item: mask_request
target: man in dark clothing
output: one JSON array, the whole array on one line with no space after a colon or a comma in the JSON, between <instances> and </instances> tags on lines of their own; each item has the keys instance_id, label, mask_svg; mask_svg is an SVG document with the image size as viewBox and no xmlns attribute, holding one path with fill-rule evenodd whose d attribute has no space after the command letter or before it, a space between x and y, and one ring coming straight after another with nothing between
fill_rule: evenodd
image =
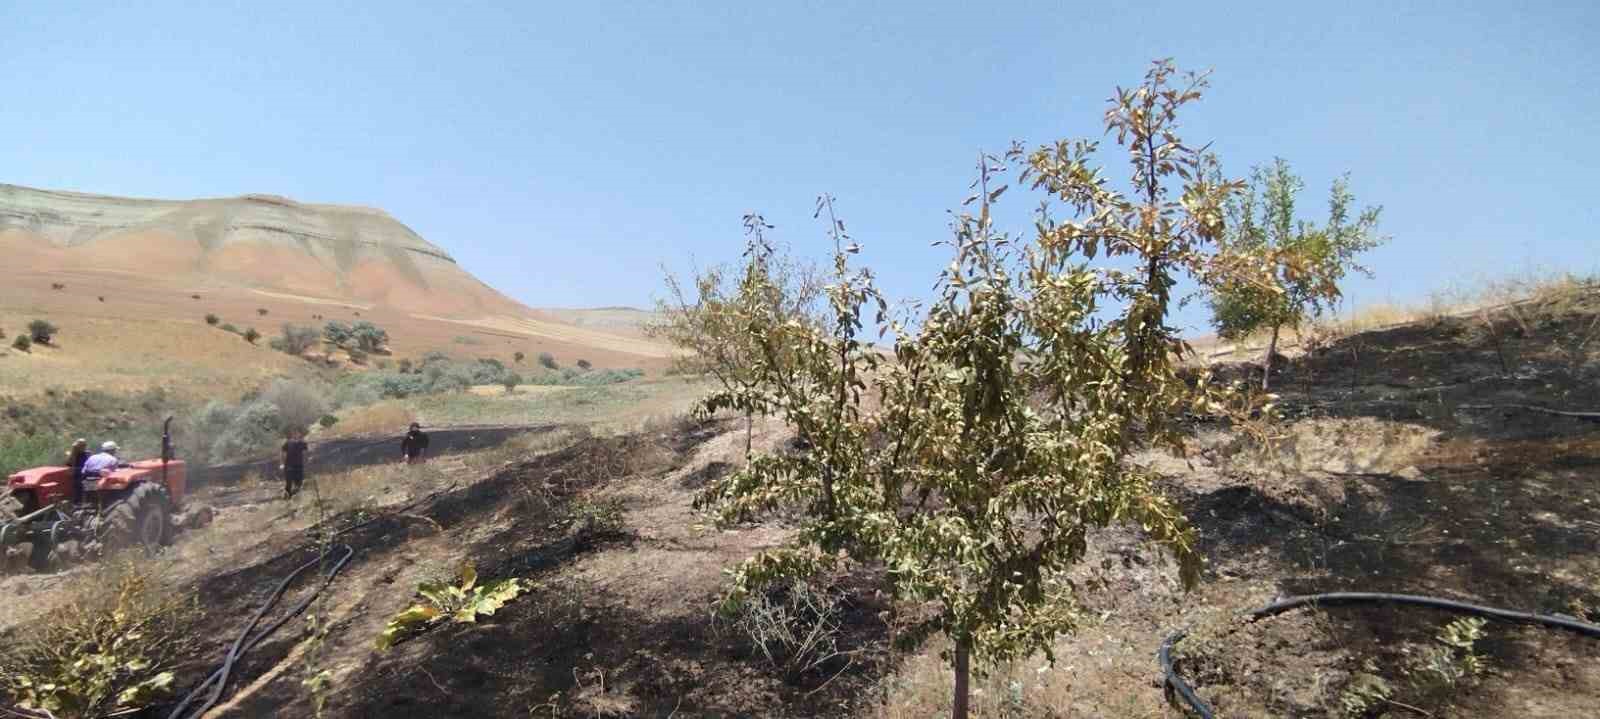
<instances>
[{"instance_id":1,"label":"man in dark clothing","mask_svg":"<svg viewBox=\"0 0 1600 719\"><path fill-rule=\"evenodd\" d=\"M303 432L292 429L287 440L282 447L283 457L282 469L285 482L285 498L289 499L300 489L304 479L304 467L307 445L303 438Z\"/></svg>"},{"instance_id":2,"label":"man in dark clothing","mask_svg":"<svg viewBox=\"0 0 1600 719\"><path fill-rule=\"evenodd\" d=\"M84 465L90 455L87 449L87 439L79 438L72 445L66 454L66 462L71 471L70 477L72 502L75 506L81 504L83 500L83 493Z\"/></svg>"},{"instance_id":3,"label":"man in dark clothing","mask_svg":"<svg viewBox=\"0 0 1600 719\"><path fill-rule=\"evenodd\" d=\"M420 430L420 424L412 423L402 441L401 446L404 461L409 464L415 464L424 462L429 440L428 435Z\"/></svg>"}]
</instances>

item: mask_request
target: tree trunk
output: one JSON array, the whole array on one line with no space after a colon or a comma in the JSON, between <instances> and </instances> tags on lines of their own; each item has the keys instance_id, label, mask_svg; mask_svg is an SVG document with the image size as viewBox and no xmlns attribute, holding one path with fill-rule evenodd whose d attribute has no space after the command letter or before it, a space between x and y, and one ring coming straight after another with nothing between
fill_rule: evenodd
<instances>
[{"instance_id":1,"label":"tree trunk","mask_svg":"<svg viewBox=\"0 0 1600 719\"><path fill-rule=\"evenodd\" d=\"M745 455L747 466L749 465L752 448L753 416L752 412L746 411L746 442Z\"/></svg>"},{"instance_id":2,"label":"tree trunk","mask_svg":"<svg viewBox=\"0 0 1600 719\"><path fill-rule=\"evenodd\" d=\"M958 638L955 651L954 664L954 692L951 715L952 719L967 719L969 714L970 685L969 687L971 642L970 637L962 637Z\"/></svg>"},{"instance_id":3,"label":"tree trunk","mask_svg":"<svg viewBox=\"0 0 1600 719\"><path fill-rule=\"evenodd\" d=\"M1263 391L1270 391L1270 375L1272 367L1273 358L1276 353L1276 348L1278 343L1280 326L1274 325L1272 331L1264 362L1262 381L1262 387Z\"/></svg>"}]
</instances>

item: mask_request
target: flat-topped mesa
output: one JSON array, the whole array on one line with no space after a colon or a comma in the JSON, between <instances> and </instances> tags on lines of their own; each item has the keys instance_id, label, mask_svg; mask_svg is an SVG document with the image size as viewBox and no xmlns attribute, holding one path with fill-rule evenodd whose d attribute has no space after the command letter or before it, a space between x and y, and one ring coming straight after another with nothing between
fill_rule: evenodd
<instances>
[{"instance_id":1,"label":"flat-topped mesa","mask_svg":"<svg viewBox=\"0 0 1600 719\"><path fill-rule=\"evenodd\" d=\"M206 285L221 284L387 304L403 310L450 316L521 315L529 311L461 270L451 256L384 211L368 207L304 203L272 194L186 200L137 199L0 184L0 243L25 267L133 270L158 265L177 278Z\"/></svg>"}]
</instances>

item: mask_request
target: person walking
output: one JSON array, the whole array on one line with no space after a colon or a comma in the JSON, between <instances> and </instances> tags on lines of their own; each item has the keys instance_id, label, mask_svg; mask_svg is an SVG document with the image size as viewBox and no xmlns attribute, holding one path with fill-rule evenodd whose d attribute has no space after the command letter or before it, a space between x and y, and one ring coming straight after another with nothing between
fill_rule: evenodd
<instances>
[{"instance_id":1,"label":"person walking","mask_svg":"<svg viewBox=\"0 0 1600 719\"><path fill-rule=\"evenodd\" d=\"M66 453L66 466L70 469L71 495L74 506L81 504L83 499L83 490L84 466L90 456L87 447L87 440L83 438L77 438Z\"/></svg>"},{"instance_id":2,"label":"person walking","mask_svg":"<svg viewBox=\"0 0 1600 719\"><path fill-rule=\"evenodd\" d=\"M408 464L417 464L425 462L429 438L427 434L421 431L418 423L412 422L401 444L403 461Z\"/></svg>"},{"instance_id":3,"label":"person walking","mask_svg":"<svg viewBox=\"0 0 1600 719\"><path fill-rule=\"evenodd\" d=\"M297 429L291 429L282 448L283 460L280 467L285 481L285 500L290 499L298 492L304 480L305 459L308 447L304 439L304 431Z\"/></svg>"}]
</instances>

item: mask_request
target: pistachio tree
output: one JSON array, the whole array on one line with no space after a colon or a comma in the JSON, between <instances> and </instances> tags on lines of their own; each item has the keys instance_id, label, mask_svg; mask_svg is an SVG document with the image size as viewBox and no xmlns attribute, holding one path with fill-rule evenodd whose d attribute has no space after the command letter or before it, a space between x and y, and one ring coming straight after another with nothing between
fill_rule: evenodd
<instances>
[{"instance_id":1,"label":"pistachio tree","mask_svg":"<svg viewBox=\"0 0 1600 719\"><path fill-rule=\"evenodd\" d=\"M939 276L935 299L911 323L892 317L868 270L851 267L858 248L832 213L832 198L818 200L835 246L832 283L825 289L830 322L801 324L762 306L736 320L755 347L750 382L707 397L700 409L775 412L804 440L805 451L755 455L746 467L707 486L700 500L727 523L781 508L803 510L791 541L738 565L723 607L732 609L771 583L836 570L846 563L878 569L899 603L920 608L909 638L948 636L955 683L951 716L966 717L972 667L1050 651L1056 637L1072 629L1080 613L1066 571L1086 553L1091 528L1130 523L1175 554L1186 587L1199 577L1194 530L1131 455L1151 442L1182 447L1174 417L1186 411L1223 412L1223 394L1205 381L1185 382L1177 367L1183 344L1166 321L1176 280L1185 274L1210 282L1253 261L1216 253L1227 197L1239 184L1213 180L1202 152L1183 143L1176 133L1178 109L1199 98L1206 80L1159 62L1136 88L1118 91L1104 120L1131 164L1132 193L1114 190L1092 162L1097 143L1078 140L979 158L973 195L953 222L949 264ZM1015 179L1045 196L1030 236L1013 237L996 230L991 208L1007 190L1012 165L1021 167ZM869 342L873 326L892 341L880 347ZM1111 256L1112 267L1090 266L1096 256Z\"/></svg>"},{"instance_id":2,"label":"pistachio tree","mask_svg":"<svg viewBox=\"0 0 1600 719\"><path fill-rule=\"evenodd\" d=\"M1381 207L1365 207L1352 217L1354 198L1348 187L1348 175L1334 180L1330 189L1327 220L1322 226L1297 218L1296 201L1305 184L1284 159L1278 157L1270 167L1254 167L1249 187L1228 202L1228 229L1223 244L1231 250L1272 258L1268 285L1230 279L1215 286L1210 301L1213 325L1223 339L1239 339L1261 330L1271 331L1263 365L1262 390L1270 389L1270 374L1282 327L1296 328L1330 308L1342 296L1339 284L1351 271L1371 275L1355 258L1385 241L1376 232Z\"/></svg>"}]
</instances>

